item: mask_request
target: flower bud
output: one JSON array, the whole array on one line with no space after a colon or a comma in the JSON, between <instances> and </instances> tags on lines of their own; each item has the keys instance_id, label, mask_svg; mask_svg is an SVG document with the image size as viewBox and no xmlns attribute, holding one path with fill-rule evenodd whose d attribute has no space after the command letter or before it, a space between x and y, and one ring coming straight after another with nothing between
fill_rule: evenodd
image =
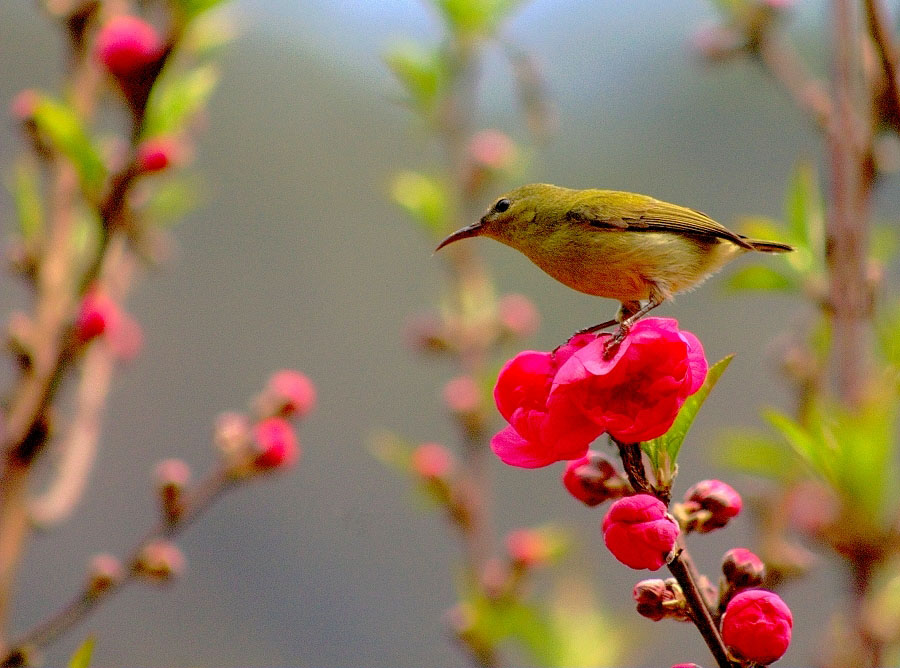
<instances>
[{"instance_id":1,"label":"flower bud","mask_svg":"<svg viewBox=\"0 0 900 668\"><path fill-rule=\"evenodd\" d=\"M97 36L95 48L96 59L113 75L120 78L131 76L155 62L162 56L163 46L158 34L153 26L139 18L127 15L120 15L112 18L101 28Z\"/></svg>"},{"instance_id":2,"label":"flower bud","mask_svg":"<svg viewBox=\"0 0 900 668\"><path fill-rule=\"evenodd\" d=\"M107 332L116 328L121 317L120 307L113 300L98 288L92 288L83 297L75 323L75 332L78 339L83 343L91 340Z\"/></svg>"},{"instance_id":3,"label":"flower bud","mask_svg":"<svg viewBox=\"0 0 900 668\"><path fill-rule=\"evenodd\" d=\"M175 138L167 136L160 136L144 140L137 146L136 165L139 172L148 173L159 172L164 170L174 163L178 162L179 144Z\"/></svg>"},{"instance_id":4,"label":"flower bud","mask_svg":"<svg viewBox=\"0 0 900 668\"><path fill-rule=\"evenodd\" d=\"M415 316L408 319L404 327L404 339L411 348L417 351L425 353L439 353L448 351L451 347L448 338L446 328L440 319L429 313Z\"/></svg>"},{"instance_id":5,"label":"flower bud","mask_svg":"<svg viewBox=\"0 0 900 668\"><path fill-rule=\"evenodd\" d=\"M721 481L712 479L698 482L686 492L684 504L682 510L684 514L684 527L686 532L694 531L705 533L725 526L729 520L740 513L742 506L741 496L729 485Z\"/></svg>"},{"instance_id":6,"label":"flower bud","mask_svg":"<svg viewBox=\"0 0 900 668\"><path fill-rule=\"evenodd\" d=\"M721 628L723 640L733 654L742 660L767 665L777 660L786 652L791 640L792 615L790 610L780 597L769 591L756 589L744 591L738 594L729 602L721 622Z\"/></svg>"},{"instance_id":7,"label":"flower bud","mask_svg":"<svg viewBox=\"0 0 900 668\"><path fill-rule=\"evenodd\" d=\"M249 446L251 439L251 428L248 418L243 414L235 412L224 412L218 416L214 430L214 442L226 457L232 458L244 452Z\"/></svg>"},{"instance_id":8,"label":"flower bud","mask_svg":"<svg viewBox=\"0 0 900 668\"><path fill-rule=\"evenodd\" d=\"M446 477L453 471L454 463L451 453L443 446L436 443L425 443L416 448L412 454L410 464L413 472L424 479L434 479Z\"/></svg>"},{"instance_id":9,"label":"flower bud","mask_svg":"<svg viewBox=\"0 0 900 668\"><path fill-rule=\"evenodd\" d=\"M136 572L147 579L158 582L165 582L181 575L185 567L185 558L180 549L172 542L160 539L146 544L141 551L134 566Z\"/></svg>"},{"instance_id":10,"label":"flower bud","mask_svg":"<svg viewBox=\"0 0 900 668\"><path fill-rule=\"evenodd\" d=\"M157 488L162 508L163 515L167 522L174 523L180 519L184 511L184 492L190 480L190 469L184 461L179 459L167 459L159 463L156 468L155 475Z\"/></svg>"},{"instance_id":11,"label":"flower bud","mask_svg":"<svg viewBox=\"0 0 900 668\"><path fill-rule=\"evenodd\" d=\"M589 450L586 455L578 459L572 460L567 464L562 477L563 484L572 496L589 506L596 506L609 499L622 497L630 492L631 488L628 482L615 468L611 461L597 451Z\"/></svg>"},{"instance_id":12,"label":"flower bud","mask_svg":"<svg viewBox=\"0 0 900 668\"><path fill-rule=\"evenodd\" d=\"M295 370L285 369L277 372L271 376L263 393L261 401L261 413L268 416L277 415L284 417L302 417L312 411L316 402L316 388L310 379L304 374Z\"/></svg>"},{"instance_id":13,"label":"flower bud","mask_svg":"<svg viewBox=\"0 0 900 668\"><path fill-rule=\"evenodd\" d=\"M503 132L491 129L478 131L469 142L468 151L471 159L478 165L492 169L504 169L512 163L516 155L516 147L514 142Z\"/></svg>"},{"instance_id":14,"label":"flower bud","mask_svg":"<svg viewBox=\"0 0 900 668\"><path fill-rule=\"evenodd\" d=\"M33 89L24 89L15 95L9 106L10 113L14 119L23 122L31 121L41 100L41 94L37 91Z\"/></svg>"},{"instance_id":15,"label":"flower bud","mask_svg":"<svg viewBox=\"0 0 900 668\"><path fill-rule=\"evenodd\" d=\"M253 428L253 436L256 455L253 460L255 468L259 470L270 470L287 468L295 463L300 453L296 435L291 425L285 419L272 417L258 422Z\"/></svg>"},{"instance_id":16,"label":"flower bud","mask_svg":"<svg viewBox=\"0 0 900 668\"><path fill-rule=\"evenodd\" d=\"M498 317L503 331L515 337L523 338L535 332L539 324L539 314L534 304L528 297L518 294L507 294L500 298L498 305Z\"/></svg>"},{"instance_id":17,"label":"flower bud","mask_svg":"<svg viewBox=\"0 0 900 668\"><path fill-rule=\"evenodd\" d=\"M550 539L546 533L533 529L519 529L508 534L506 538L506 548L512 563L524 567L531 567L543 565L549 562L554 551Z\"/></svg>"},{"instance_id":18,"label":"flower bud","mask_svg":"<svg viewBox=\"0 0 900 668\"><path fill-rule=\"evenodd\" d=\"M666 505L651 495L639 494L618 499L611 507L603 521L602 528L604 541L607 547L616 559L633 569L645 569L656 570L666 563L679 533L678 525L672 517L666 513Z\"/></svg>"},{"instance_id":19,"label":"flower bud","mask_svg":"<svg viewBox=\"0 0 900 668\"><path fill-rule=\"evenodd\" d=\"M740 589L760 586L765 576L765 565L759 557L749 550L744 548L734 548L725 553L722 564L722 570L726 581L733 589Z\"/></svg>"},{"instance_id":20,"label":"flower bud","mask_svg":"<svg viewBox=\"0 0 900 668\"><path fill-rule=\"evenodd\" d=\"M446 405L452 412L461 415L467 415L475 413L479 410L481 403L481 394L477 384L472 377L463 375L452 379L445 384L443 392L443 398Z\"/></svg>"},{"instance_id":21,"label":"flower bud","mask_svg":"<svg viewBox=\"0 0 900 668\"><path fill-rule=\"evenodd\" d=\"M88 573L87 593L92 596L99 595L106 592L113 586L121 582L124 575L124 570L120 561L114 556L110 554L103 553L93 556L90 562Z\"/></svg>"},{"instance_id":22,"label":"flower bud","mask_svg":"<svg viewBox=\"0 0 900 668\"><path fill-rule=\"evenodd\" d=\"M654 621L658 621L664 618L672 618L684 621L689 620L689 614L684 596L680 586L672 577L664 581L660 579L649 579L637 583L633 590L633 598L636 603L638 613Z\"/></svg>"}]
</instances>

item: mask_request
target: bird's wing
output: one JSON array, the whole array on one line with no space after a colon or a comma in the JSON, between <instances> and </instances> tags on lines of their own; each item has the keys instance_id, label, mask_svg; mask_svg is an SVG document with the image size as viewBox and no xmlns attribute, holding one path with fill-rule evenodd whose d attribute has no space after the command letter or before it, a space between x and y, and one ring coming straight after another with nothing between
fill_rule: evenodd
<instances>
[{"instance_id":1,"label":"bird's wing","mask_svg":"<svg viewBox=\"0 0 900 668\"><path fill-rule=\"evenodd\" d=\"M587 191L586 196L566 213L567 219L601 229L637 231L659 231L726 239L742 247L751 248L745 239L698 211L661 201L647 196L630 193L610 191Z\"/></svg>"}]
</instances>

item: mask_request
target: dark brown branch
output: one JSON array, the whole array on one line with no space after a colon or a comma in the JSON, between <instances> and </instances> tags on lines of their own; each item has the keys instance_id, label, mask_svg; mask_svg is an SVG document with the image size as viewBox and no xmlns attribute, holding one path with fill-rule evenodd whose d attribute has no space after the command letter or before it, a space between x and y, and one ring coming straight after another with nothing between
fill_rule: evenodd
<instances>
[{"instance_id":1,"label":"dark brown branch","mask_svg":"<svg viewBox=\"0 0 900 668\"><path fill-rule=\"evenodd\" d=\"M887 112L888 120L896 131L900 132L900 81L898 81L897 64L900 57L892 35L888 28L884 9L878 0L864 0L868 31L877 49L887 89L886 99L889 106Z\"/></svg>"}]
</instances>

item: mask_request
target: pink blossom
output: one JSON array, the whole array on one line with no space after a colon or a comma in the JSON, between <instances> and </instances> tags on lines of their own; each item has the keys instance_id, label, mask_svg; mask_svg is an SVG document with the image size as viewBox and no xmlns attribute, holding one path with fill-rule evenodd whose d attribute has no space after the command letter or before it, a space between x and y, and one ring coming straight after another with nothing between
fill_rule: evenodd
<instances>
[{"instance_id":1,"label":"pink blossom","mask_svg":"<svg viewBox=\"0 0 900 668\"><path fill-rule=\"evenodd\" d=\"M792 615L790 610L781 598L772 592L757 589L743 591L729 601L721 623L722 636L725 643L734 655L745 661L767 665L781 658L790 644L792 625Z\"/></svg>"},{"instance_id":2,"label":"pink blossom","mask_svg":"<svg viewBox=\"0 0 900 668\"><path fill-rule=\"evenodd\" d=\"M645 569L656 570L666 563L667 558L674 546L679 532L678 526L674 519L667 514L665 505L659 499L647 494L639 494L618 499L611 507L604 519L602 526L604 542L612 554L622 563L634 569Z\"/></svg>"}]
</instances>

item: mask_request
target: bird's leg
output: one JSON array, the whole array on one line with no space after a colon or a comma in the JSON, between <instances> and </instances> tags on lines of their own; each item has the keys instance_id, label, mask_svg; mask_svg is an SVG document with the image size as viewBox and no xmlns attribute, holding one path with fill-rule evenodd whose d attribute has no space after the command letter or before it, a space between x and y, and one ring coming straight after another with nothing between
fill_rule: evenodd
<instances>
[{"instance_id":1,"label":"bird's leg","mask_svg":"<svg viewBox=\"0 0 900 668\"><path fill-rule=\"evenodd\" d=\"M573 334L571 338L584 334L596 332L617 324L621 321L618 318L610 320L598 324L580 329Z\"/></svg>"},{"instance_id":2,"label":"bird's leg","mask_svg":"<svg viewBox=\"0 0 900 668\"><path fill-rule=\"evenodd\" d=\"M608 358L612 356L615 350L625 338L633 325L650 311L664 302L665 296L657 290L652 290L647 303L641 307L640 302L623 302L618 315L620 324L616 331L606 343L604 347L604 357Z\"/></svg>"}]
</instances>

